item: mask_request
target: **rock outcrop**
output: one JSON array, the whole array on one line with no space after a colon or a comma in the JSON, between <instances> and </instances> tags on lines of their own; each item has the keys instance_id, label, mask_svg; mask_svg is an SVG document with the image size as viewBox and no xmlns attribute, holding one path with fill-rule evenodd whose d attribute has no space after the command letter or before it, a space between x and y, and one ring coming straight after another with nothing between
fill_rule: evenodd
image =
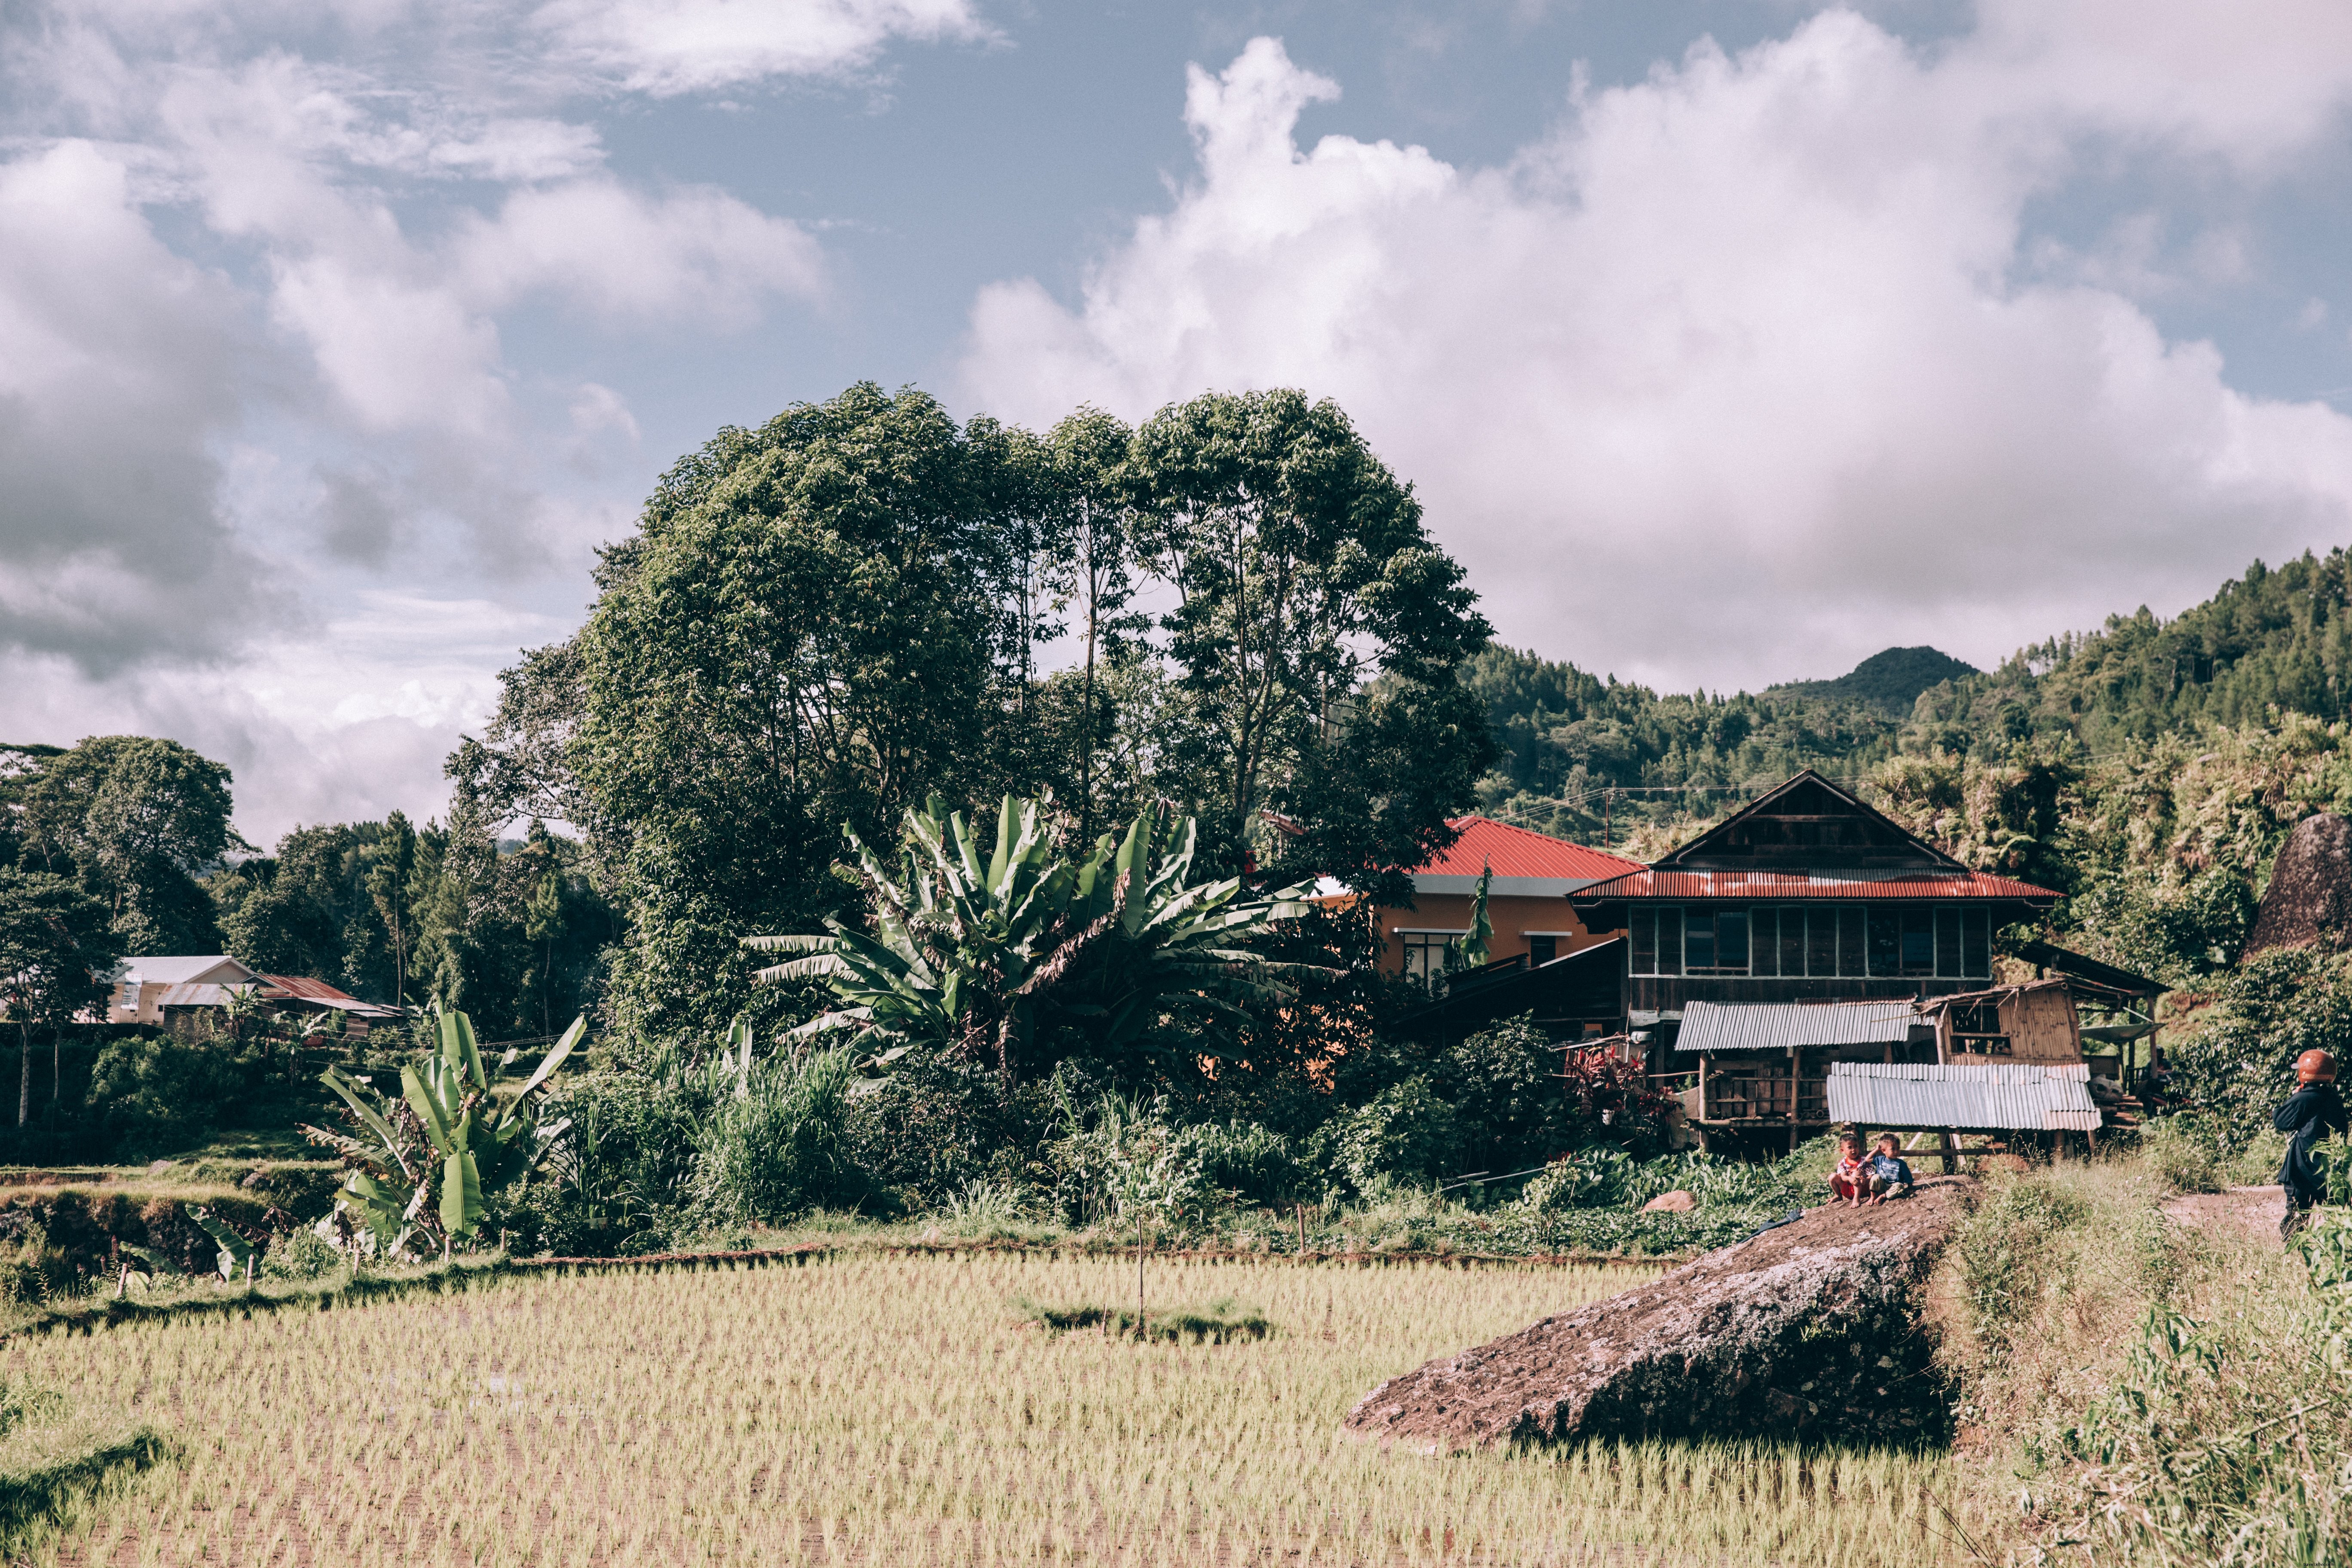
<instances>
[{"instance_id":1,"label":"rock outcrop","mask_svg":"<svg viewBox=\"0 0 2352 1568\"><path fill-rule=\"evenodd\" d=\"M1612 1435L1779 1434L1833 1430L1890 1443L1944 1436L1950 1405L1931 1364L1932 1342L1917 1325L1916 1289L1965 1212L1973 1188L1965 1177L1926 1179L1908 1199L1865 1209L1823 1206L1742 1243L1706 1255L1638 1289L1387 1381L1361 1400L1345 1421L1351 1436L1433 1453Z\"/></svg>"},{"instance_id":2,"label":"rock outcrop","mask_svg":"<svg viewBox=\"0 0 2352 1568\"><path fill-rule=\"evenodd\" d=\"M2352 943L2352 825L2341 816L2322 813L2299 821L2275 858L2272 874L2243 952L2248 957L2270 949L2317 942L2339 950Z\"/></svg>"}]
</instances>

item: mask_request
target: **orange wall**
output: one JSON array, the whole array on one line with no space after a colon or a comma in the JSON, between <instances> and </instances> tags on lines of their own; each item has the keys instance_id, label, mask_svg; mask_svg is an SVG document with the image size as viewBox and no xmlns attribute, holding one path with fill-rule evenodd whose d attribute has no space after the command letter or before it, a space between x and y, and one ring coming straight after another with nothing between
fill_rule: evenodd
<instances>
[{"instance_id":1,"label":"orange wall","mask_svg":"<svg viewBox=\"0 0 2352 1568\"><path fill-rule=\"evenodd\" d=\"M1614 931L1590 932L1574 915L1565 897L1489 897L1488 918L1493 929L1489 957L1498 960L1528 952L1526 931L1572 933L1557 938L1557 955L1564 955L1615 935ZM1403 943L1395 928L1466 930L1472 918L1472 895L1418 895L1413 910L1380 909L1375 912L1383 946L1382 970L1391 973L1402 971Z\"/></svg>"}]
</instances>

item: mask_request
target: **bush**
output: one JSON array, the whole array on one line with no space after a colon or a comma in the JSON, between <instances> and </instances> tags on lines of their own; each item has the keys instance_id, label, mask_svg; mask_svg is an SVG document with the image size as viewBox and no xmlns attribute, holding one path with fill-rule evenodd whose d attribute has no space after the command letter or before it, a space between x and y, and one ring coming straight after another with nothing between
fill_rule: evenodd
<instances>
[{"instance_id":1,"label":"bush","mask_svg":"<svg viewBox=\"0 0 2352 1568\"><path fill-rule=\"evenodd\" d=\"M1237 1121L1192 1127L1187 1132L1202 1174L1208 1184L1256 1206L1277 1207L1294 1200L1302 1185L1303 1173L1285 1138L1258 1123Z\"/></svg>"},{"instance_id":2,"label":"bush","mask_svg":"<svg viewBox=\"0 0 2352 1568\"><path fill-rule=\"evenodd\" d=\"M1322 1171L1327 1183L1343 1183L1358 1194L1374 1194L1389 1184L1432 1184L1456 1161L1461 1142L1460 1123L1452 1107L1439 1096L1427 1077L1415 1076L1382 1090L1366 1105L1335 1114L1309 1141L1309 1161Z\"/></svg>"},{"instance_id":3,"label":"bush","mask_svg":"<svg viewBox=\"0 0 2352 1568\"><path fill-rule=\"evenodd\" d=\"M320 1279L341 1267L342 1252L307 1226L272 1238L260 1262L260 1272L270 1278L293 1281L306 1281Z\"/></svg>"},{"instance_id":4,"label":"bush","mask_svg":"<svg viewBox=\"0 0 2352 1568\"><path fill-rule=\"evenodd\" d=\"M2293 1060L2305 1049L2327 1048L2343 1060L2352 1048L2352 957L2305 946L2269 951L2251 959L2228 976L2213 1011L2166 1047L2176 1082L2191 1107L2210 1117L2221 1150L2226 1156L2269 1131L2272 1113L2294 1089Z\"/></svg>"},{"instance_id":5,"label":"bush","mask_svg":"<svg viewBox=\"0 0 2352 1568\"><path fill-rule=\"evenodd\" d=\"M141 1035L120 1037L101 1047L92 1070L89 1104L102 1121L119 1158L132 1158L183 1150L203 1142L215 1130L235 1120L235 1110L257 1087L268 1065L260 1046L221 1037L194 1043L168 1036Z\"/></svg>"},{"instance_id":6,"label":"bush","mask_svg":"<svg viewBox=\"0 0 2352 1568\"><path fill-rule=\"evenodd\" d=\"M871 1184L849 1155L846 1130L849 1090L856 1080L850 1051L836 1047L800 1057L775 1057L755 1065L744 1095L721 1097L697 1132L694 1183L698 1207L705 1217L721 1223L774 1224L817 1207L856 1207L872 1198Z\"/></svg>"},{"instance_id":7,"label":"bush","mask_svg":"<svg viewBox=\"0 0 2352 1568\"><path fill-rule=\"evenodd\" d=\"M692 1194L696 1128L714 1097L707 1078L670 1059L653 1071L598 1070L561 1084L542 1114L546 1125L568 1120L543 1166L519 1195L513 1212L494 1216L529 1247L570 1255L611 1255L657 1249L667 1245Z\"/></svg>"}]
</instances>

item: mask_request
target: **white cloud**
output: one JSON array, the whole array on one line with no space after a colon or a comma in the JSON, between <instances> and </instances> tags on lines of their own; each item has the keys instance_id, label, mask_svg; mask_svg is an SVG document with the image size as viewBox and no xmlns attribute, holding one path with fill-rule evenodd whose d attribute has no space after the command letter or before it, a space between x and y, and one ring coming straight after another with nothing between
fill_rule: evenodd
<instances>
[{"instance_id":1,"label":"white cloud","mask_svg":"<svg viewBox=\"0 0 2352 1568\"><path fill-rule=\"evenodd\" d=\"M1977 34L1927 55L1854 16L1832 11L1734 59L1706 44L1637 86L1580 95L1573 117L1501 169L1455 169L1419 149L1333 136L1300 150L1297 115L1333 89L1259 38L1219 77L1194 69L1186 106L1201 175L1097 261L1073 309L1025 280L990 287L976 300L962 374L972 402L1000 415L1043 421L1088 399L1135 415L1205 389L1293 384L1338 399L1428 504L1433 529L1464 559L1506 637L1623 674L1712 685L1832 673L1887 643L1934 642L1978 661L2142 598L2178 608L2247 561L2352 537L2352 419L2236 394L2210 346L2168 342L2129 298L2075 271L2065 282L2031 281L2020 248L2025 204L2075 172L2083 148L2126 139L2141 156L2225 159L2244 173L2281 167L2342 122L2352 51L2308 47L2347 24L2332 5L2302 6L2313 32L2242 27L2200 7L2000 4L1986 6Z\"/></svg>"},{"instance_id":2,"label":"white cloud","mask_svg":"<svg viewBox=\"0 0 2352 1568\"><path fill-rule=\"evenodd\" d=\"M236 619L254 606L253 563L219 508L220 470L210 448L239 413L232 372L240 329L236 300L221 279L169 252L131 202L126 167L90 144L68 141L0 165L0 646L68 651L94 667L111 667L160 652L204 656L234 638Z\"/></svg>"},{"instance_id":3,"label":"white cloud","mask_svg":"<svg viewBox=\"0 0 2352 1568\"><path fill-rule=\"evenodd\" d=\"M824 289L824 260L818 243L796 224L765 215L713 187L687 187L656 200L608 178L519 191L509 197L496 219L469 224L456 247L458 271L469 291L487 303L504 303L534 289L547 289L597 313L618 321L678 319L736 326L754 318L771 292L814 300Z\"/></svg>"},{"instance_id":4,"label":"white cloud","mask_svg":"<svg viewBox=\"0 0 2352 1568\"><path fill-rule=\"evenodd\" d=\"M629 89L662 95L705 91L751 83L772 77L828 76L866 68L892 40L972 40L987 36L970 0L554 0L537 10L533 20L587 70L608 77Z\"/></svg>"}]
</instances>

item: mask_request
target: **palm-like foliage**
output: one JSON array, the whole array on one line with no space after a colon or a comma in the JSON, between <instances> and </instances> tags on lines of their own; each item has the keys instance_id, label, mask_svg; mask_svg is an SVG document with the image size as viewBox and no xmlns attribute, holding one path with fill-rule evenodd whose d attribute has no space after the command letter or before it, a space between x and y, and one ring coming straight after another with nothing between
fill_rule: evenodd
<instances>
[{"instance_id":1,"label":"palm-like foliage","mask_svg":"<svg viewBox=\"0 0 2352 1568\"><path fill-rule=\"evenodd\" d=\"M310 1140L335 1148L356 1166L343 1187L342 1201L387 1253L398 1252L412 1227L430 1212L446 1244L476 1234L484 1214L484 1198L527 1174L567 1122L541 1126L536 1095L586 1034L586 1019L577 1018L510 1100L495 1095L468 1016L446 1010L437 1016L438 1050L401 1068L403 1094L395 1100L331 1066L320 1076L344 1101L363 1136L357 1139L306 1126ZM510 1049L497 1064L501 1071L512 1064L518 1053Z\"/></svg>"},{"instance_id":2,"label":"palm-like foliage","mask_svg":"<svg viewBox=\"0 0 2352 1568\"><path fill-rule=\"evenodd\" d=\"M1105 1047L1129 1047L1164 1014L1186 1008L1233 1011L1237 1001L1286 996L1286 971L1240 944L1307 909L1305 884L1269 894L1245 894L1240 878L1194 885L1190 879L1197 837L1194 822L1154 808L1138 816L1121 840L1104 835L1082 861L1057 855L1045 802L1006 796L1001 807L993 847L986 856L961 812L947 813L937 796L907 816L901 875L894 879L854 830L846 833L876 906L872 935L828 921L830 934L751 937L747 947L804 955L760 972L762 981L825 980L842 1005L803 1026L805 1034L847 1027L887 1043L884 1059L918 1046L942 1047L975 1055L992 1051L1008 1074L1043 1016L1076 1023Z\"/></svg>"}]
</instances>

